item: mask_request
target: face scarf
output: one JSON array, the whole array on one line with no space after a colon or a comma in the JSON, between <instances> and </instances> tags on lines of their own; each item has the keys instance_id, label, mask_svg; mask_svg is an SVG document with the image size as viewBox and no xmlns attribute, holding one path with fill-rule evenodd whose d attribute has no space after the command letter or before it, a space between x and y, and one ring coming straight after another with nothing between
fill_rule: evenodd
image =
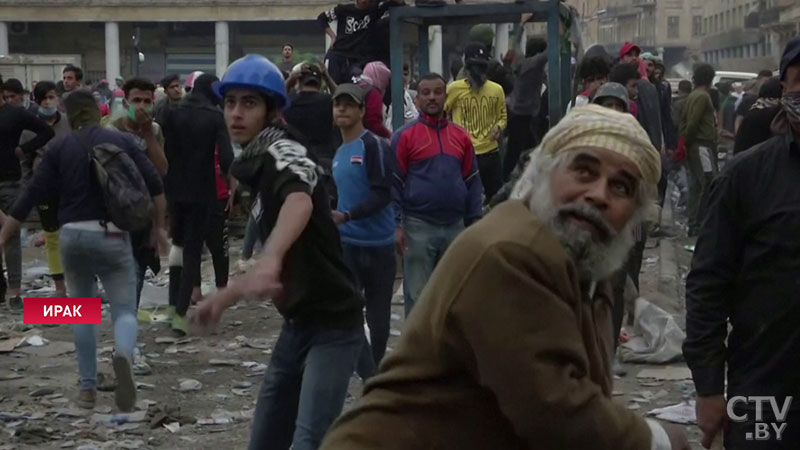
<instances>
[{"instance_id":1,"label":"face scarf","mask_svg":"<svg viewBox=\"0 0 800 450\"><path fill-rule=\"evenodd\" d=\"M776 116L771 125L771 130L776 134L784 134L792 131L796 136L800 136L800 92L793 92L791 93L784 93L780 102L781 106L781 110Z\"/></svg>"},{"instance_id":2,"label":"face scarf","mask_svg":"<svg viewBox=\"0 0 800 450\"><path fill-rule=\"evenodd\" d=\"M473 89L479 89L486 83L488 76L488 63L477 63L467 62L465 69L468 82Z\"/></svg>"}]
</instances>

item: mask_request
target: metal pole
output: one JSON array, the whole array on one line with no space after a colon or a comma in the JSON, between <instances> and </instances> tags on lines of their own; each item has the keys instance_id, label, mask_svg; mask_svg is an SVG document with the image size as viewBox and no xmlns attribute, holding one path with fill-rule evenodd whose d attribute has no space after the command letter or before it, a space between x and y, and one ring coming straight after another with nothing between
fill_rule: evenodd
<instances>
[{"instance_id":1,"label":"metal pole","mask_svg":"<svg viewBox=\"0 0 800 450\"><path fill-rule=\"evenodd\" d=\"M549 3L550 6L547 17L548 86L549 116L549 124L551 128L561 119L562 97L561 70L562 66L560 60L561 55L559 29L560 22L559 5L558 0L551 0Z\"/></svg>"},{"instance_id":2,"label":"metal pole","mask_svg":"<svg viewBox=\"0 0 800 450\"><path fill-rule=\"evenodd\" d=\"M419 71L420 75L426 74L430 71L429 46L429 28L427 24L423 22L423 24L418 27L418 49Z\"/></svg>"},{"instance_id":3,"label":"metal pole","mask_svg":"<svg viewBox=\"0 0 800 450\"><path fill-rule=\"evenodd\" d=\"M397 15L390 13L390 62L391 68L392 116L392 125L395 130L400 129L404 123L403 81L402 64L403 66L403 56L402 52L403 48L402 29L402 25Z\"/></svg>"}]
</instances>

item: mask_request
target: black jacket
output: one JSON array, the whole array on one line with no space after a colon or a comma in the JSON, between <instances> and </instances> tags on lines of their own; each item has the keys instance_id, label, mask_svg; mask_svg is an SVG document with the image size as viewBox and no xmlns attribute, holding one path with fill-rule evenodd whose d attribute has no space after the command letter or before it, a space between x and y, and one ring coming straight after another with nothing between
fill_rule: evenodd
<instances>
[{"instance_id":1,"label":"black jacket","mask_svg":"<svg viewBox=\"0 0 800 450\"><path fill-rule=\"evenodd\" d=\"M706 205L707 213L699 234L690 271L686 280L687 337L683 345L685 359L692 373L698 396L723 394L726 376L728 397L743 395L778 396L778 404L782 405L784 396L800 397L800 291L798 287L800 243L796 233L800 226L800 190L795 188L800 175L800 144L789 134L776 136L734 158L723 173L712 183Z\"/></svg>"},{"instance_id":2,"label":"black jacket","mask_svg":"<svg viewBox=\"0 0 800 450\"><path fill-rule=\"evenodd\" d=\"M170 201L196 203L215 202L217 198L215 176L215 148L219 147L219 159L221 172L226 175L233 160L233 152L222 111L211 103L205 96L193 92L183 99L178 107L167 109L164 115L163 131L165 139L165 153L169 163L169 167L165 180L165 190Z\"/></svg>"},{"instance_id":3,"label":"black jacket","mask_svg":"<svg viewBox=\"0 0 800 450\"><path fill-rule=\"evenodd\" d=\"M639 94L636 100L638 107L638 120L642 127L648 135L653 146L660 151L663 143L662 130L661 108L659 100L659 95L655 86L647 80L641 79L638 83Z\"/></svg>"},{"instance_id":4,"label":"black jacket","mask_svg":"<svg viewBox=\"0 0 800 450\"><path fill-rule=\"evenodd\" d=\"M775 106L767 108L750 109L745 115L738 132L735 137L734 150L734 154L740 153L773 137L771 126L772 122L777 114L780 110L782 106Z\"/></svg>"},{"instance_id":5,"label":"black jacket","mask_svg":"<svg viewBox=\"0 0 800 450\"><path fill-rule=\"evenodd\" d=\"M279 312L287 319L296 323L327 328L356 329L362 325L364 300L355 288L353 275L343 261L339 234L331 216L327 194L318 180L318 168L303 145L295 139L294 134L282 128L268 127L246 147L231 169L233 174L240 182L251 187L258 196L251 213L258 223L261 240L265 242L273 231L285 200L291 193L304 192L312 197L313 212L305 228L284 257L281 278L283 293L273 301Z\"/></svg>"}]
</instances>

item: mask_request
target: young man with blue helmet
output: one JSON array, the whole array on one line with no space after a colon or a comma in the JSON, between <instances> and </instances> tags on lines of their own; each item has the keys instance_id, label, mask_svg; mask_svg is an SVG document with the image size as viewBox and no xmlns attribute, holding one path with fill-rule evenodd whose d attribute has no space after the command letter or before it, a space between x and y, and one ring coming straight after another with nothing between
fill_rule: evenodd
<instances>
[{"instance_id":1,"label":"young man with blue helmet","mask_svg":"<svg viewBox=\"0 0 800 450\"><path fill-rule=\"evenodd\" d=\"M291 133L279 125L281 111L288 103L283 77L279 69L262 56L248 55L231 64L220 82L215 84L215 90L223 99L225 117L231 140L244 149L231 168L231 174L242 183L250 185L259 195L251 213L257 222L264 247L255 267L227 288L208 298L197 309L196 320L201 326L217 324L225 309L244 297L270 298L285 320L260 392L254 416L250 450L275 449L313 450L318 448L326 431L340 413L363 341L363 300L354 288L352 277L343 261L339 236L332 218L325 189L318 183L317 167L305 147L292 137Z\"/></svg>"}]
</instances>

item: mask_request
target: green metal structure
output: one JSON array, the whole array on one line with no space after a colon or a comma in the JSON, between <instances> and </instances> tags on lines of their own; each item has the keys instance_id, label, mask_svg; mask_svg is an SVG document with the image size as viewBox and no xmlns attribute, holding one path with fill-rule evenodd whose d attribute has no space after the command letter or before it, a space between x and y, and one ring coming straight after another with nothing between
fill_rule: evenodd
<instances>
[{"instance_id":1,"label":"green metal structure","mask_svg":"<svg viewBox=\"0 0 800 450\"><path fill-rule=\"evenodd\" d=\"M571 57L571 49L561 35L561 25L563 18L569 17L568 8L558 0L517 0L508 3L459 4L436 7L418 7L404 6L392 8L390 12L392 114L394 129L399 129L404 124L403 103L403 80L402 76L403 56L403 40L402 27L406 24L417 26L419 47L420 73L424 74L429 71L428 54L428 27L434 25L487 23L511 23L518 24L523 14L533 14L531 22L547 22L548 82L550 125L557 123L563 115L570 99Z\"/></svg>"}]
</instances>

